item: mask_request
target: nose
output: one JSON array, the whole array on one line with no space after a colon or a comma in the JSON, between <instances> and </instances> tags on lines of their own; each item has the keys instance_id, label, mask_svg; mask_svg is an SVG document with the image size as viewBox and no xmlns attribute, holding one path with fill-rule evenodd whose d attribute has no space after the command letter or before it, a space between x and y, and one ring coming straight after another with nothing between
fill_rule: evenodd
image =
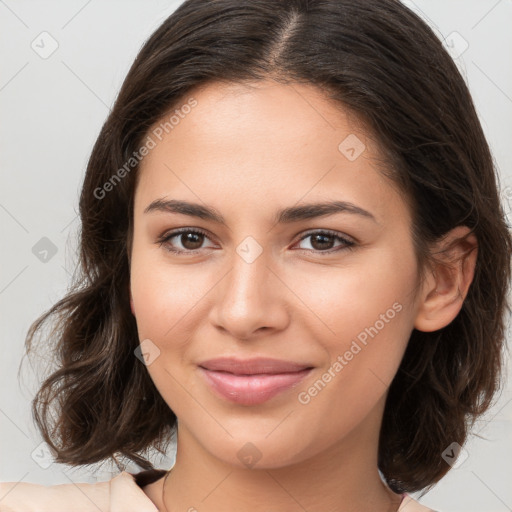
<instances>
[{"instance_id":1,"label":"nose","mask_svg":"<svg viewBox=\"0 0 512 512\"><path fill-rule=\"evenodd\" d=\"M264 250L254 261L243 257L235 253L232 259L233 263L231 268L215 288L215 300L210 312L210 321L218 329L240 340L249 340L257 336L266 336L286 328L289 322L289 309L286 304L287 297L291 294L283 282L269 265L270 261Z\"/></svg>"}]
</instances>

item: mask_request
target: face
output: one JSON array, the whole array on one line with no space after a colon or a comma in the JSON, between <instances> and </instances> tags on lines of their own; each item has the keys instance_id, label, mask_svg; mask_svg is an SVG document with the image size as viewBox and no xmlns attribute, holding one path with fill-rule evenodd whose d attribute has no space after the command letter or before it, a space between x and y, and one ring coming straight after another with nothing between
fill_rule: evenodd
<instances>
[{"instance_id":1,"label":"face","mask_svg":"<svg viewBox=\"0 0 512 512\"><path fill-rule=\"evenodd\" d=\"M171 128L158 123L149 134L155 143L142 162L135 197L130 293L148 372L165 401L178 417L178 436L185 431L207 452L225 463L242 466L244 450L258 456L258 466L277 467L298 462L347 441L349 433L360 431L371 416L375 429L375 410L381 414L387 390L398 368L414 324L417 308L414 292L419 276L411 235L411 216L402 196L377 168L378 147L353 117L331 103L314 86L260 82L251 86L210 84L189 94L183 105ZM255 358L270 358L287 364L239 365ZM209 359L230 358L214 366ZM330 207L306 207L322 203Z\"/></svg>"}]
</instances>

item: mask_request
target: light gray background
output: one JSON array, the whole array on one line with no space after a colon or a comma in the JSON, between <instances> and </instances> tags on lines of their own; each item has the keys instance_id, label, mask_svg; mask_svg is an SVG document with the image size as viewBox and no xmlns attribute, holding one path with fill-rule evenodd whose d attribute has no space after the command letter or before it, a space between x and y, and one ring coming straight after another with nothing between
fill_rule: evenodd
<instances>
[{"instance_id":1,"label":"light gray background","mask_svg":"<svg viewBox=\"0 0 512 512\"><path fill-rule=\"evenodd\" d=\"M0 419L0 481L24 481L48 484L104 480L113 476L109 467L71 468L51 462L31 419L30 400L37 386L40 370L33 371L25 358L22 379L18 380L17 371L23 355L25 335L31 322L65 293L75 261L78 198L87 158L127 71L143 42L180 3L160 0L118 1L80 0L54 1L0 0L0 141L1 147L0 226L2 239L0 257L1 364ZM415 0L404 2L423 17L447 43L472 92L479 115L501 174L501 192L508 211L512 200L512 0ZM510 380L494 408L478 424L476 430L483 438L473 437L466 446L469 457L461 466L451 471L421 502L439 511L464 512L502 512L512 510L512 391ZM33 249L45 236L56 246L56 255L34 254ZM171 467L175 456L171 450L167 457L154 459L162 467ZM48 56L53 44L59 47Z\"/></svg>"}]
</instances>

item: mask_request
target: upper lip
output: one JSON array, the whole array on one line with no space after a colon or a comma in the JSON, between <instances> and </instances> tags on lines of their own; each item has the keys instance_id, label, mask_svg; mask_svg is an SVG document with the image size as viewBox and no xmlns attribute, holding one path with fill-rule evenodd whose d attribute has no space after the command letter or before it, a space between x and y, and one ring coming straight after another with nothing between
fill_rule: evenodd
<instances>
[{"instance_id":1,"label":"upper lip","mask_svg":"<svg viewBox=\"0 0 512 512\"><path fill-rule=\"evenodd\" d=\"M239 359L231 357L223 357L219 358L211 359L201 362L199 366L209 370L219 371L223 371L235 374L244 375L261 374L265 373L274 374L288 373L297 372L306 369L311 368L311 365L269 358L260 357L248 359Z\"/></svg>"}]
</instances>

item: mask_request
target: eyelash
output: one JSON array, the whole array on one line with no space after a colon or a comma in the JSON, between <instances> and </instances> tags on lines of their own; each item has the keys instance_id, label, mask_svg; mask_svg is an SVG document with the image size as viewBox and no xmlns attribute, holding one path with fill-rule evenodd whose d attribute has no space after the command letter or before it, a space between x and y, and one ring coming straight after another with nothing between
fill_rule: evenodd
<instances>
[{"instance_id":1,"label":"eyelash","mask_svg":"<svg viewBox=\"0 0 512 512\"><path fill-rule=\"evenodd\" d=\"M343 246L325 251L310 249L298 249L301 251L309 253L313 252L314 254L327 255L343 251L344 250L351 250L355 249L356 243L345 238L333 231L329 230L316 230L305 233L297 242L298 243L314 235L328 235L333 237L344 244ZM163 234L157 241L160 247L165 244L165 249L174 254L185 254L192 255L196 254L202 249L188 250L182 250L173 248L167 243L173 238L181 234L186 233L199 234L209 238L208 234L203 230L196 228L184 228Z\"/></svg>"}]
</instances>

